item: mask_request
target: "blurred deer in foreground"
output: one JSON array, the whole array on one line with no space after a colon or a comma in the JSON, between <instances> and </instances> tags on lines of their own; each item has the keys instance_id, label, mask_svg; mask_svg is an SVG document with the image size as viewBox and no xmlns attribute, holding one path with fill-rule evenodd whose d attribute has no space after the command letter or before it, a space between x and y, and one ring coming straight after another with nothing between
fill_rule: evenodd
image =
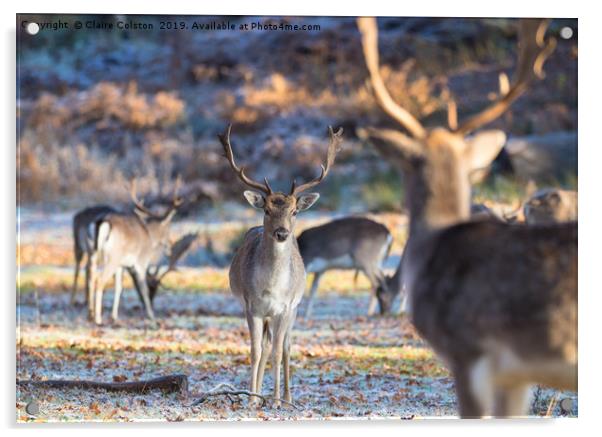
<instances>
[{"instance_id":1,"label":"blurred deer in foreground","mask_svg":"<svg viewBox=\"0 0 602 437\"><path fill-rule=\"evenodd\" d=\"M347 217L308 229L301 233L297 240L307 273L315 273L306 304L304 317L311 317L313 303L318 287L321 276L328 270L335 269L352 269L362 271L368 278L371 284L373 292L369 306L368 315L373 315L377 304L375 292L378 286L386 289L385 276L382 270L382 265L389 253L393 238L387 228L381 224L369 219L360 217Z\"/></svg>"},{"instance_id":2,"label":"blurred deer in foreground","mask_svg":"<svg viewBox=\"0 0 602 437\"><path fill-rule=\"evenodd\" d=\"M284 400L291 402L290 381L290 337L299 304L304 293L306 277L304 266L294 234L297 213L308 209L319 199L319 193L301 193L318 185L325 177L334 163L336 154L341 142L342 129L335 133L330 127L330 144L328 148L326 167L322 166L321 176L297 187L294 180L289 193L273 192L266 178L264 183L257 182L246 176L244 167L238 167L235 162L230 139L231 125L224 134L219 136L225 155L232 169L245 184L255 190L244 191L244 196L250 205L264 212L263 226L254 227L247 232L241 245L235 253L229 272L229 279L232 292L242 304L251 336L251 377L250 390L255 393L261 393L264 371L272 343L272 367L274 378L274 399L280 400L280 367L282 361L284 373Z\"/></svg>"},{"instance_id":3,"label":"blurred deer in foreground","mask_svg":"<svg viewBox=\"0 0 602 437\"><path fill-rule=\"evenodd\" d=\"M546 188L538 191L526 202L523 209L526 222L529 224L547 224L573 221L577 221L578 203L577 192L575 191L550 188Z\"/></svg>"},{"instance_id":4,"label":"blurred deer in foreground","mask_svg":"<svg viewBox=\"0 0 602 437\"><path fill-rule=\"evenodd\" d=\"M556 41L545 38L547 21L533 19L520 21L518 69L511 85L503 90L499 99L458 126L455 113L450 116L450 128L425 129L413 115L393 101L379 73L377 25L374 18L358 18L363 50L374 93L380 107L409 132L410 136L396 130L369 128L357 132L364 138L369 138L383 156L401 168L404 174L410 218L410 229L403 262L403 282L408 291L410 312L415 326L453 373L461 417L479 417L484 415L519 416L527 413L529 388L533 383L574 390L577 386L577 223L543 226L515 226L494 220L470 221L470 173L489 165L504 144L504 134L500 132L483 132L467 138L468 134L502 115L542 72L544 62L554 49Z\"/></svg>"},{"instance_id":5,"label":"blurred deer in foreground","mask_svg":"<svg viewBox=\"0 0 602 437\"><path fill-rule=\"evenodd\" d=\"M398 296L401 300L398 309L395 314L408 313L408 305L407 294L404 287L402 273L405 249L400 257L400 261L393 275L386 275L384 280L385 286L378 285L375 295L382 315L386 314L393 313L393 305ZM474 220L502 220L489 208L485 204L476 203L472 203L470 210L470 217Z\"/></svg>"},{"instance_id":6,"label":"blurred deer in foreground","mask_svg":"<svg viewBox=\"0 0 602 437\"><path fill-rule=\"evenodd\" d=\"M150 265L156 262L169 247L169 226L182 200L177 195L177 185L172 203L164 215L157 215L144 206L138 199L136 193L136 185L135 180L132 184L131 194L135 207L134 213L127 214L115 212L107 214L96 222L95 233L95 250L91 257L90 269L89 302L90 317L98 324L102 324L102 300L104 288L109 279L115 274L115 293L112 314L113 320L117 320L120 296L122 291L122 277L124 268L129 270L133 278L135 285L141 296L148 318L154 321L154 315L148 283L149 277L147 273ZM97 269L102 265L102 270Z\"/></svg>"}]
</instances>

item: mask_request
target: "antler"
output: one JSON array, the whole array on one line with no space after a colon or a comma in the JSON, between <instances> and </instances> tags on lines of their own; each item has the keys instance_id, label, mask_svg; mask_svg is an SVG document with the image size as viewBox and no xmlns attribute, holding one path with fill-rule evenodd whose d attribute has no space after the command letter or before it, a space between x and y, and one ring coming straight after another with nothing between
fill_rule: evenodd
<instances>
[{"instance_id":1,"label":"antler","mask_svg":"<svg viewBox=\"0 0 602 437\"><path fill-rule=\"evenodd\" d=\"M343 128L339 128L337 132L333 132L333 127L329 126L330 143L328 149L326 167L321 164L321 173L319 177L311 181L296 187L296 182L294 179L291 188L291 195L296 195L317 185L325 178L334 162L337 153L340 149L340 145L342 141Z\"/></svg>"},{"instance_id":2,"label":"antler","mask_svg":"<svg viewBox=\"0 0 602 437\"><path fill-rule=\"evenodd\" d=\"M262 184L251 179L246 176L244 167L238 167L235 162L230 141L230 134L232 125L230 124L224 134L218 134L218 137L224 149L224 155L228 160L233 170L244 183L249 186L265 193L268 195L272 193L272 190L266 178L264 178L264 183Z\"/></svg>"},{"instance_id":3,"label":"antler","mask_svg":"<svg viewBox=\"0 0 602 437\"><path fill-rule=\"evenodd\" d=\"M167 266L162 266L161 268L157 268L154 272L147 272L150 281L154 286L156 288L168 273L176 270L176 264L189 249L192 244L198 237L198 233L189 233L184 236L171 245L170 252L168 256L168 262Z\"/></svg>"},{"instance_id":4,"label":"antler","mask_svg":"<svg viewBox=\"0 0 602 437\"><path fill-rule=\"evenodd\" d=\"M182 179L180 174L178 174L174 187L174 190L172 202L170 206L166 212L161 218L162 221L168 218L168 216L170 220L175 214L177 210L183 203L184 199L177 194L181 186Z\"/></svg>"},{"instance_id":5,"label":"antler","mask_svg":"<svg viewBox=\"0 0 602 437\"><path fill-rule=\"evenodd\" d=\"M156 214L145 206L143 201L139 200L137 196L137 179L135 178L131 180L130 195L131 199L134 204L136 210L150 217L162 220L166 219L169 216L175 214L176 209L184 203L182 198L178 196L178 192L181 185L181 177L182 176L178 175L175 185L174 189L174 193L172 203L165 214L161 215Z\"/></svg>"},{"instance_id":6,"label":"antler","mask_svg":"<svg viewBox=\"0 0 602 437\"><path fill-rule=\"evenodd\" d=\"M545 40L545 33L550 20L530 19L523 19L520 24L518 45L519 53L514 81L508 89L507 80L500 79L500 91L502 95L499 100L484 110L465 121L455 132L465 135L501 116L511 105L515 100L523 94L534 79L540 79L544 78L543 67L546 60L556 48L556 39L551 37Z\"/></svg>"},{"instance_id":7,"label":"antler","mask_svg":"<svg viewBox=\"0 0 602 437\"><path fill-rule=\"evenodd\" d=\"M137 196L137 178L133 178L130 184L130 195L131 199L134 204L136 210L148 216L158 218L159 216L149 209L144 206L144 202L139 200Z\"/></svg>"},{"instance_id":8,"label":"antler","mask_svg":"<svg viewBox=\"0 0 602 437\"><path fill-rule=\"evenodd\" d=\"M420 123L412 114L395 102L389 93L380 74L379 64L378 41L378 29L375 17L358 17L357 22L362 38L362 43L365 61L369 72L373 91L379 105L388 115L401 124L408 130L413 137L420 139L426 137L426 131Z\"/></svg>"}]
</instances>

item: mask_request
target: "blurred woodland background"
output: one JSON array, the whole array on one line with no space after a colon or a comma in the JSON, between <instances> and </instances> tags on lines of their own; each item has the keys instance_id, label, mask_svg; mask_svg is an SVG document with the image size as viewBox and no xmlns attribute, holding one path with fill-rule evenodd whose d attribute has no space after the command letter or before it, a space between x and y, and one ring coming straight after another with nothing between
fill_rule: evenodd
<instances>
[{"instance_id":1,"label":"blurred woodland background","mask_svg":"<svg viewBox=\"0 0 602 437\"><path fill-rule=\"evenodd\" d=\"M191 208L201 208L240 198L240 187L223 159L216 135L233 122L233 142L250 173L265 175L280 189L287 188L293 175L299 179L314 177L323 156L328 125L345 127L344 149L324 189L318 209L345 211L399 211L402 188L397 173L370 148L362 147L355 137L356 126L393 126L378 108L365 84L366 73L354 18L214 17L215 21L305 24L319 25L319 31L221 31L159 30L159 22L174 17L146 16L137 18L154 25L154 30L45 30L34 36L19 32L18 67L19 183L21 204L71 208L100 201L125 202L128 198L124 186L131 177L139 176L142 193L168 192L177 174L182 175L187 192L195 199ZM516 57L516 25L512 19L416 18L381 18L380 48L385 79L395 99L429 125L445 123L447 102L451 96L457 101L460 119L480 109L497 96L499 72L511 73ZM549 31L556 36L564 25L574 30L570 40L559 38L559 46L546 65L546 79L538 82L495 126L505 130L510 138L548 134L553 143L558 135L568 135L577 128L577 20L554 20ZM520 196L522 187L515 176L499 178L513 168L506 156L500 156L493 174L482 186L483 192L500 196ZM574 174L549 175L557 185L576 185L576 152L574 148ZM115 22L120 16L78 17L99 22ZM48 22L57 16L28 16L29 21ZM178 17L190 23L211 17Z\"/></svg>"}]
</instances>

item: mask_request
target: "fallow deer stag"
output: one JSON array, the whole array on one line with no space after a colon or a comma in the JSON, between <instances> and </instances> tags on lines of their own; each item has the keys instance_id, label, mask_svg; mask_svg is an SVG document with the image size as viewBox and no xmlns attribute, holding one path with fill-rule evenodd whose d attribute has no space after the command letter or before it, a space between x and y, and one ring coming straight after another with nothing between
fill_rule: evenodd
<instances>
[{"instance_id":1,"label":"fallow deer stag","mask_svg":"<svg viewBox=\"0 0 602 437\"><path fill-rule=\"evenodd\" d=\"M368 315L374 315L376 308L376 288L387 288L382 265L389 253L393 238L385 226L372 220L362 217L345 217L303 231L297 239L300 252L304 262L307 273L315 273L305 307L305 317L310 318L314 300L321 276L328 270L335 269L352 269L362 271L368 278L372 287L372 294L368 310Z\"/></svg>"},{"instance_id":2,"label":"fallow deer stag","mask_svg":"<svg viewBox=\"0 0 602 437\"><path fill-rule=\"evenodd\" d=\"M412 114L393 101L379 73L377 26L374 18L358 18L365 59L374 93L380 107L410 133L411 137L395 130L370 128L357 132L364 138L369 138L382 155L402 169L406 183L410 223L409 239L403 260L403 280L409 296L409 305L414 325L453 372L461 417L479 417L484 415L519 416L527 413L529 387L534 384L543 384L562 389L577 389L577 223L544 226L514 226L495 220L470 221L470 173L489 165L504 144L504 133L484 132L467 139L469 133L501 116L537 77L541 77L544 62L554 49L555 40L545 38L547 21L534 19L522 20L520 25L517 69L514 80L495 102L458 126L452 113L450 128L425 129Z\"/></svg>"},{"instance_id":3,"label":"fallow deer stag","mask_svg":"<svg viewBox=\"0 0 602 437\"><path fill-rule=\"evenodd\" d=\"M163 215L157 215L147 208L138 199L136 193L136 185L135 180L132 184L131 196L135 206L134 213L109 213L96 223L95 234L95 250L91 258L90 274L91 282L89 288L90 316L96 324L102 324L102 300L104 288L109 279L115 274L115 293L112 314L113 320L117 320L120 296L122 291L122 277L124 268L129 270L141 295L148 318L155 321L148 285L148 269L151 264L157 261L160 257L169 247L169 226L182 201L177 195L177 186L172 204ZM100 272L99 265L103 267Z\"/></svg>"},{"instance_id":4,"label":"fallow deer stag","mask_svg":"<svg viewBox=\"0 0 602 437\"><path fill-rule=\"evenodd\" d=\"M261 393L264 371L272 343L272 365L274 381L274 397L280 404L280 371L282 362L284 373L284 400L291 402L290 379L290 337L299 304L305 289L306 273L294 234L297 213L308 209L319 199L319 193L302 193L318 185L326 176L334 163L336 154L341 143L342 129L335 133L330 127L330 144L328 148L326 165L318 178L304 184L297 186L294 180L289 194L273 191L266 178L264 183L257 182L246 176L244 167L238 167L235 162L230 139L231 125L223 135L218 136L232 169L244 184L254 189L243 192L250 206L264 211L263 226L251 228L246 234L243 242L234 255L229 273L230 287L234 295L242 304L251 336L251 375L250 390L255 393Z\"/></svg>"}]
</instances>

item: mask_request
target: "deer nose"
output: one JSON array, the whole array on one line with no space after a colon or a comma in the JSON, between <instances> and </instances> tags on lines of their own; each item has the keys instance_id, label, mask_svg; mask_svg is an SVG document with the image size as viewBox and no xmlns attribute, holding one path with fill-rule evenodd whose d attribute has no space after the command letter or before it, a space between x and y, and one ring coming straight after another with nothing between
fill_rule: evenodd
<instances>
[{"instance_id":1,"label":"deer nose","mask_svg":"<svg viewBox=\"0 0 602 437\"><path fill-rule=\"evenodd\" d=\"M280 227L274 231L274 235L278 242L283 242L287 239L289 235L289 231L287 229Z\"/></svg>"}]
</instances>

